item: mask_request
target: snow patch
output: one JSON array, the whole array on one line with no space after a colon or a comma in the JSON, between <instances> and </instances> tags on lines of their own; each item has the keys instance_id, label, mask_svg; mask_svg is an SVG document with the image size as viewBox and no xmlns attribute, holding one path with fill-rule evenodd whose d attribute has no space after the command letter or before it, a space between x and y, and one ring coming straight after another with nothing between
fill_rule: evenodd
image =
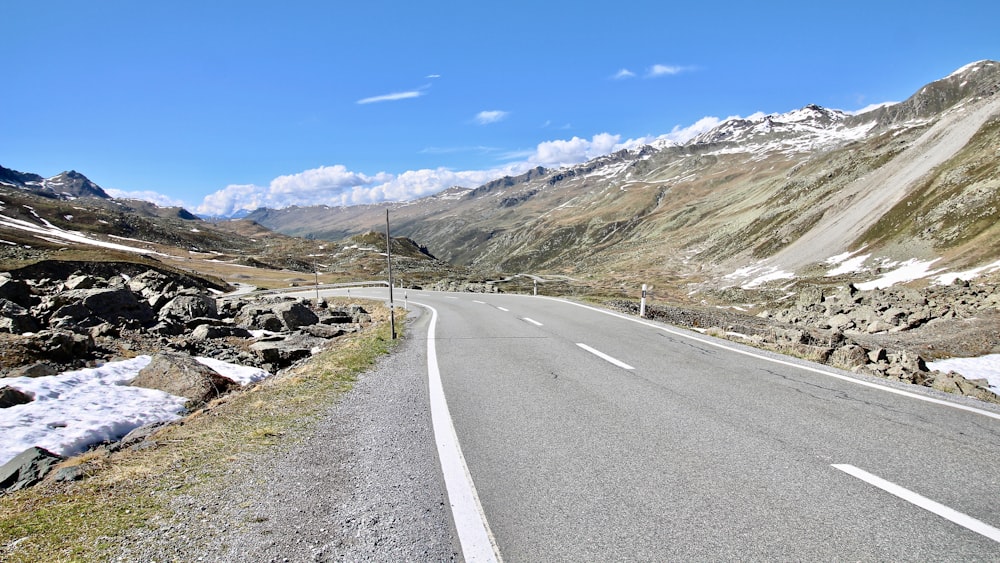
<instances>
[{"instance_id":1,"label":"snow patch","mask_svg":"<svg viewBox=\"0 0 1000 563\"><path fill-rule=\"evenodd\" d=\"M939 257L932 260L926 261L914 259L903 262L899 268L887 273L881 277L871 281L854 284L860 290L883 289L899 283L903 283L931 276L943 270L929 270L930 266L939 260Z\"/></svg>"},{"instance_id":2,"label":"snow patch","mask_svg":"<svg viewBox=\"0 0 1000 563\"><path fill-rule=\"evenodd\" d=\"M0 464L5 463L31 446L39 446L64 456L75 455L100 442L118 440L133 429L152 423L176 420L183 414L186 399L160 391L126 385L151 361L151 356L143 355L132 359L107 363L100 367L77 370L51 376L5 378L4 384L33 396L33 402L0 410ZM244 385L263 379L271 374L260 369L230 364L213 359L198 357L197 361Z\"/></svg>"},{"instance_id":3,"label":"snow patch","mask_svg":"<svg viewBox=\"0 0 1000 563\"><path fill-rule=\"evenodd\" d=\"M926 363L929 369L945 372L956 371L967 379L986 379L989 383L990 390L1000 395L1000 354L991 354L985 356L966 358L953 358L935 361Z\"/></svg>"}]
</instances>

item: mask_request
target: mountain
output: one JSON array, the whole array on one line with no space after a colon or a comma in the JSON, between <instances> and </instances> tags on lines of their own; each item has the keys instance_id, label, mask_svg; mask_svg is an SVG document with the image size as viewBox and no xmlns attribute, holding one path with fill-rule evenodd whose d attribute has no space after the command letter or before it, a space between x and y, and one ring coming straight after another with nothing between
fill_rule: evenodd
<instances>
[{"instance_id":1,"label":"mountain","mask_svg":"<svg viewBox=\"0 0 1000 563\"><path fill-rule=\"evenodd\" d=\"M937 272L1000 264L1000 171L995 160L1000 138L1000 63L980 60L924 87L903 102L855 115L810 104L791 112L730 120L684 144L665 142L604 156L579 165L553 170L538 168L516 177L505 177L471 190L455 189L412 202L352 207L318 207L258 210L248 217L281 233L337 239L377 228L389 208L394 233L420 242L441 259L483 271L557 273L585 280L603 280L610 288L644 282L666 284L681 292L690 284L709 287L748 286L805 276L823 277L852 255L856 280L871 279L904 263L933 263Z\"/></svg>"},{"instance_id":2,"label":"mountain","mask_svg":"<svg viewBox=\"0 0 1000 563\"><path fill-rule=\"evenodd\" d=\"M84 197L110 199L109 195L99 186L82 174L73 170L63 172L50 178L44 178L36 174L20 172L0 166L0 183L28 191L46 197L68 200Z\"/></svg>"}]
</instances>

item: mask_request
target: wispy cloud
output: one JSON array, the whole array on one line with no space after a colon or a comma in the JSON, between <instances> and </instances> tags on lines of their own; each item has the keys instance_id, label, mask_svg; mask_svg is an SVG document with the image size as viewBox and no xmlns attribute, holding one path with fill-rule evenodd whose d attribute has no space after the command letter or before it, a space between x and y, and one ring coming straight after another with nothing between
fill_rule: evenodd
<instances>
[{"instance_id":1,"label":"wispy cloud","mask_svg":"<svg viewBox=\"0 0 1000 563\"><path fill-rule=\"evenodd\" d=\"M409 91L399 92L375 96L364 98L357 101L356 104L367 104L391 101L395 101L420 97L424 94L423 90L411 90Z\"/></svg>"},{"instance_id":2,"label":"wispy cloud","mask_svg":"<svg viewBox=\"0 0 1000 563\"><path fill-rule=\"evenodd\" d=\"M430 74L425 77L425 78L430 79L434 79L441 78L441 75L439 74Z\"/></svg>"},{"instance_id":3,"label":"wispy cloud","mask_svg":"<svg viewBox=\"0 0 1000 563\"><path fill-rule=\"evenodd\" d=\"M477 114L474 119L475 122L481 125L485 125L495 123L503 120L509 116L509 112L498 110L491 110L487 111L482 111Z\"/></svg>"},{"instance_id":4,"label":"wispy cloud","mask_svg":"<svg viewBox=\"0 0 1000 563\"><path fill-rule=\"evenodd\" d=\"M649 68L646 74L646 78L651 78L663 76L668 76L677 75L690 69L687 67L672 65L655 64Z\"/></svg>"},{"instance_id":5,"label":"wispy cloud","mask_svg":"<svg viewBox=\"0 0 1000 563\"><path fill-rule=\"evenodd\" d=\"M612 77L612 79L617 80L621 80L635 77L636 75L634 72L626 68L622 68L616 73Z\"/></svg>"}]
</instances>

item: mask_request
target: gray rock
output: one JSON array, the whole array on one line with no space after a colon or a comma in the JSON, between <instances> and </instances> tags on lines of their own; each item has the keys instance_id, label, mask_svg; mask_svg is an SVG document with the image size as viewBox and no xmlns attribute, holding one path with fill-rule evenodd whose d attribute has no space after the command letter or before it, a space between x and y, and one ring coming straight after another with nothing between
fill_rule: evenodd
<instances>
[{"instance_id":1,"label":"gray rock","mask_svg":"<svg viewBox=\"0 0 1000 563\"><path fill-rule=\"evenodd\" d=\"M22 281L12 279L8 277L0 277L0 298L13 302L23 307L27 308L31 306L31 291L28 285Z\"/></svg>"},{"instance_id":2,"label":"gray rock","mask_svg":"<svg viewBox=\"0 0 1000 563\"><path fill-rule=\"evenodd\" d=\"M41 377L59 374L60 370L57 366L47 362L37 362L32 364L12 369L9 373L8 377Z\"/></svg>"},{"instance_id":3,"label":"gray rock","mask_svg":"<svg viewBox=\"0 0 1000 563\"><path fill-rule=\"evenodd\" d=\"M302 303L295 301L287 301L274 305L272 311L279 318L286 330L293 331L305 326L313 325L319 322L318 316L310 309Z\"/></svg>"},{"instance_id":4,"label":"gray rock","mask_svg":"<svg viewBox=\"0 0 1000 563\"><path fill-rule=\"evenodd\" d=\"M4 298L0 298L0 331L15 334L22 334L28 332L33 332L39 330L40 326L34 315L31 314L29 310L14 302Z\"/></svg>"},{"instance_id":5,"label":"gray rock","mask_svg":"<svg viewBox=\"0 0 1000 563\"><path fill-rule=\"evenodd\" d=\"M214 298L200 295L179 295L163 305L158 314L160 319L169 318L181 319L206 318L214 319L218 317L216 302Z\"/></svg>"},{"instance_id":6,"label":"gray rock","mask_svg":"<svg viewBox=\"0 0 1000 563\"><path fill-rule=\"evenodd\" d=\"M0 408L7 408L22 404L26 404L31 402L35 399L33 396L18 389L8 386L0 387Z\"/></svg>"},{"instance_id":7,"label":"gray rock","mask_svg":"<svg viewBox=\"0 0 1000 563\"><path fill-rule=\"evenodd\" d=\"M320 348L327 342L323 339L301 333L295 333L286 337L264 339L254 343L250 347L251 351L263 362L279 368L287 366L298 360L311 356L314 349Z\"/></svg>"},{"instance_id":8,"label":"gray rock","mask_svg":"<svg viewBox=\"0 0 1000 563\"><path fill-rule=\"evenodd\" d=\"M40 447L35 446L24 451L0 467L0 490L7 492L17 491L34 485L42 480L54 467L65 458Z\"/></svg>"},{"instance_id":9,"label":"gray rock","mask_svg":"<svg viewBox=\"0 0 1000 563\"><path fill-rule=\"evenodd\" d=\"M316 324L305 327L303 330L312 336L327 339L339 337L347 332L343 328L335 327L325 324Z\"/></svg>"},{"instance_id":10,"label":"gray rock","mask_svg":"<svg viewBox=\"0 0 1000 563\"><path fill-rule=\"evenodd\" d=\"M197 340L209 340L229 337L250 338L252 335L248 330L242 327L230 326L221 326L204 324L195 328L191 334L191 338Z\"/></svg>"},{"instance_id":11,"label":"gray rock","mask_svg":"<svg viewBox=\"0 0 1000 563\"><path fill-rule=\"evenodd\" d=\"M869 362L868 351L859 345L849 344L838 348L834 351L830 358L831 363L848 369L852 369L856 367L863 366Z\"/></svg>"},{"instance_id":12,"label":"gray rock","mask_svg":"<svg viewBox=\"0 0 1000 563\"><path fill-rule=\"evenodd\" d=\"M140 301L132 291L125 289L100 288L87 290L74 290L61 293L58 297L61 301L69 303L77 302L90 310L92 316L104 321L115 323L125 320L130 320L143 324L147 324L153 320L153 311L145 301Z\"/></svg>"},{"instance_id":13,"label":"gray rock","mask_svg":"<svg viewBox=\"0 0 1000 563\"><path fill-rule=\"evenodd\" d=\"M170 352L162 352L153 357L152 361L128 384L132 386L155 389L186 398L194 405L199 405L226 393L231 389L238 388L239 384L207 367L188 355Z\"/></svg>"},{"instance_id":14,"label":"gray rock","mask_svg":"<svg viewBox=\"0 0 1000 563\"><path fill-rule=\"evenodd\" d=\"M64 330L52 329L38 332L32 337L31 347L38 351L42 357L46 357L55 362L70 362L79 358L86 357L94 347L94 342L90 334L80 334Z\"/></svg>"},{"instance_id":15,"label":"gray rock","mask_svg":"<svg viewBox=\"0 0 1000 563\"><path fill-rule=\"evenodd\" d=\"M76 274L69 277L63 284L64 289L69 290L76 290L91 289L96 287L99 285L107 285L105 281L86 274Z\"/></svg>"}]
</instances>

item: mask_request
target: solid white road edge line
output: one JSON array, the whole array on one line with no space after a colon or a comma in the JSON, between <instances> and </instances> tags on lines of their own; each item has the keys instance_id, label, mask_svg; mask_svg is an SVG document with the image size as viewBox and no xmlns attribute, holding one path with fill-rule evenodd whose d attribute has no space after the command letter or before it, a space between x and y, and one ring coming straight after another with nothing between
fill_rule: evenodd
<instances>
[{"instance_id":1,"label":"solid white road edge line","mask_svg":"<svg viewBox=\"0 0 1000 563\"><path fill-rule=\"evenodd\" d=\"M909 490L903 487L848 464L831 464L832 467L846 473L870 484L921 508L986 537L996 542L1000 542L1000 530L979 520Z\"/></svg>"},{"instance_id":2,"label":"solid white road edge line","mask_svg":"<svg viewBox=\"0 0 1000 563\"><path fill-rule=\"evenodd\" d=\"M897 389L876 383L853 378L814 367L799 364L732 347L725 344L704 339L657 324L622 314L554 297L538 296L542 298L560 302L587 309L633 322L680 337L773 363L804 370L890 393L899 395L918 400L965 411L1000 420L1000 414L976 408Z\"/></svg>"},{"instance_id":3,"label":"solid white road edge line","mask_svg":"<svg viewBox=\"0 0 1000 563\"><path fill-rule=\"evenodd\" d=\"M543 324L530 318L524 317L521 319L523 320L530 323L540 327L541 326L543 326Z\"/></svg>"},{"instance_id":4,"label":"solid white road edge line","mask_svg":"<svg viewBox=\"0 0 1000 563\"><path fill-rule=\"evenodd\" d=\"M432 312L427 337L428 380L432 420L437 450L457 532L465 560L469 562L502 562L496 542L491 532L462 452L445 397L437 361L435 339L437 311L429 305L416 303Z\"/></svg>"},{"instance_id":5,"label":"solid white road edge line","mask_svg":"<svg viewBox=\"0 0 1000 563\"><path fill-rule=\"evenodd\" d=\"M593 348L583 343L576 343L577 346L609 362L617 366L627 370L634 370L634 367L631 366Z\"/></svg>"}]
</instances>

